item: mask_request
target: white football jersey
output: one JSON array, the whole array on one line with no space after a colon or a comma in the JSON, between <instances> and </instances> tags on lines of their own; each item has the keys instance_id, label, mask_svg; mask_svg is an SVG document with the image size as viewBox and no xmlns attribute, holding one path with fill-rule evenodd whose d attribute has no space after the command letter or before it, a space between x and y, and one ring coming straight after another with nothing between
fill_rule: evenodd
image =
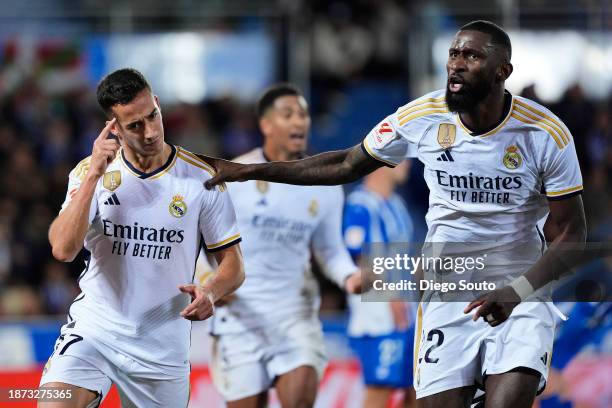
<instances>
[{"instance_id":1,"label":"white football jersey","mask_svg":"<svg viewBox=\"0 0 612 408\"><path fill-rule=\"evenodd\" d=\"M531 245L527 251L516 250L523 242L540 242L541 235L536 223L548 214L548 200L564 198L582 192L582 179L574 145L570 132L556 116L540 105L522 97L512 96L510 109L502 122L491 131L474 136L462 123L458 114L449 112L445 99L445 90L439 90L426 95L400 108L377 125L364 139L362 147L370 156L390 166L395 166L407 157L416 157L424 163L424 176L430 191L429 208L426 218L428 227L427 242L488 243L500 247L503 241L504 264L500 271L508 273L507 265L514 265L514 273L523 272L541 256L541 245Z\"/></svg>"},{"instance_id":2,"label":"white football jersey","mask_svg":"<svg viewBox=\"0 0 612 408\"><path fill-rule=\"evenodd\" d=\"M77 328L136 360L154 364L167 370L188 370L191 322L181 317L179 313L190 301L190 297L180 292L178 286L192 282L197 258L202 240L209 251L219 250L240 242L233 205L228 193L222 189L206 190L202 184L215 173L212 168L192 153L171 145L172 155L162 167L151 173L141 172L128 163L122 149L97 184L90 210L90 226L83 245L90 254L86 267L78 280L82 292L69 309L69 319ZM88 169L90 158L86 158L70 173L68 193L62 209L67 207Z\"/></svg>"},{"instance_id":3,"label":"white football jersey","mask_svg":"<svg viewBox=\"0 0 612 408\"><path fill-rule=\"evenodd\" d=\"M227 306L218 308L211 322L210 329L213 334L234 333L255 327L266 327L288 317L310 317L318 312L319 302L318 287L310 268L311 254L315 255L324 272L341 287L346 277L357 270L343 242L341 224L344 195L341 186L299 186L261 181L247 181L228 184L228 190L236 207L237 220L243 239L241 246L243 254L246 278L244 284L234 293L235 297ZM266 160L260 147L234 160L243 163L262 163Z\"/></svg>"}]
</instances>

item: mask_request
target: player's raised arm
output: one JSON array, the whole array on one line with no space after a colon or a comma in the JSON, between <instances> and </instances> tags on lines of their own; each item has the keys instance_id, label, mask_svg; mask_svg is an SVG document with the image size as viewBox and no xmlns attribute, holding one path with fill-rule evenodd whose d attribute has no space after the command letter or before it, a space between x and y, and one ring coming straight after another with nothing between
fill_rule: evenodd
<instances>
[{"instance_id":1,"label":"player's raised arm","mask_svg":"<svg viewBox=\"0 0 612 408\"><path fill-rule=\"evenodd\" d=\"M326 152L304 159L292 161L255 164L239 164L219 159L212 158L205 156L199 156L208 162L217 170L217 174L206 183L206 187L210 188L223 182L254 180L262 180L281 183L300 185L334 185L350 183L370 173L384 164L365 154L360 144L353 147L339 151Z\"/></svg>"},{"instance_id":2,"label":"player's raised arm","mask_svg":"<svg viewBox=\"0 0 612 408\"><path fill-rule=\"evenodd\" d=\"M82 248L86 233L90 222L90 210L94 193L98 180L104 173L109 163L113 161L120 146L117 140L109 137L111 128L115 122L114 117L105 126L94 143L88 169L84 165L81 169L82 175L71 174L67 197L63 210L53 222L50 227L48 236L52 249L53 256L58 260L64 262L69 262L73 260Z\"/></svg>"}]
</instances>

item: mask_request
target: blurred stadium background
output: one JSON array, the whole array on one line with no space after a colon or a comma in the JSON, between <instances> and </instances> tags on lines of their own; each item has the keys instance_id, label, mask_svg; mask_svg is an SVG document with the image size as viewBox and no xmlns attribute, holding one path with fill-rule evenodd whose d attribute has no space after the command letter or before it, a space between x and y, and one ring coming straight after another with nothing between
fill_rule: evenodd
<instances>
[{"instance_id":1,"label":"blurred stadium background","mask_svg":"<svg viewBox=\"0 0 612 408\"><path fill-rule=\"evenodd\" d=\"M0 1L0 281L0 387L36 386L69 304L79 291L76 282L83 263L60 264L52 259L46 233L64 198L68 172L80 159L90 154L91 145L105 121L95 101L95 85L104 74L127 65L143 71L160 98L168 140L194 151L231 158L261 143L252 109L255 96L267 85L280 80L295 82L306 92L313 119L310 148L312 153L355 145L379 119L420 94L444 86L444 66L449 40L459 26L473 19L491 19L509 30L513 42L515 71L507 86L513 92L542 102L562 118L573 133L585 182L585 201L591 241L609 241L612 234L611 122L612 60L612 3L608 0L494 0L432 1L368 0L307 1L293 0L174 0L111 1L27 0L18 2ZM610 303L562 304L571 318L561 329L552 364L555 369L548 392L558 395L538 401L542 407L612 407L612 332ZM360 403L360 371L348 348L345 333L346 310L343 295L322 278L322 315L332 363L321 386L318 407L357 407ZM203 324L196 324L192 335L193 364L192 407L220 406L207 372L206 330ZM403 191L418 230L415 240L424 238L427 189L422 180L422 169L417 163ZM612 262L608 258L584 268L585 273L610 273ZM112 395L103 407L118 406Z\"/></svg>"}]
</instances>

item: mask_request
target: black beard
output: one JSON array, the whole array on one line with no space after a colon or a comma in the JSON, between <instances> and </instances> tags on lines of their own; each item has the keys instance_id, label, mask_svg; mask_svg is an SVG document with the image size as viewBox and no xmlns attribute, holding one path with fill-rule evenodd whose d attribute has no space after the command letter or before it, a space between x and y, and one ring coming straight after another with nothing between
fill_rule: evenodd
<instances>
[{"instance_id":1,"label":"black beard","mask_svg":"<svg viewBox=\"0 0 612 408\"><path fill-rule=\"evenodd\" d=\"M450 92L449 85L447 82L446 93L446 101L449 111L454 112L467 112L472 110L492 92L493 86L493 82L482 80L474 84L474 86L467 86L467 88L465 83L461 92L456 93Z\"/></svg>"}]
</instances>

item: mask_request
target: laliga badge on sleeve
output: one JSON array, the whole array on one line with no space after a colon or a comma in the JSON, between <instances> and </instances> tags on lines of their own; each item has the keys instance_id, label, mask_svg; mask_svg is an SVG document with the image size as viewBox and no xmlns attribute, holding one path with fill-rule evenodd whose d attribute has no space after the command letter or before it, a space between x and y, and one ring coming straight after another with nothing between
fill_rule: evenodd
<instances>
[{"instance_id":1,"label":"laliga badge on sleeve","mask_svg":"<svg viewBox=\"0 0 612 408\"><path fill-rule=\"evenodd\" d=\"M379 149L385 146L389 143L396 138L396 133L390 123L386 120L378 125L374 130L373 139L375 148Z\"/></svg>"}]
</instances>

